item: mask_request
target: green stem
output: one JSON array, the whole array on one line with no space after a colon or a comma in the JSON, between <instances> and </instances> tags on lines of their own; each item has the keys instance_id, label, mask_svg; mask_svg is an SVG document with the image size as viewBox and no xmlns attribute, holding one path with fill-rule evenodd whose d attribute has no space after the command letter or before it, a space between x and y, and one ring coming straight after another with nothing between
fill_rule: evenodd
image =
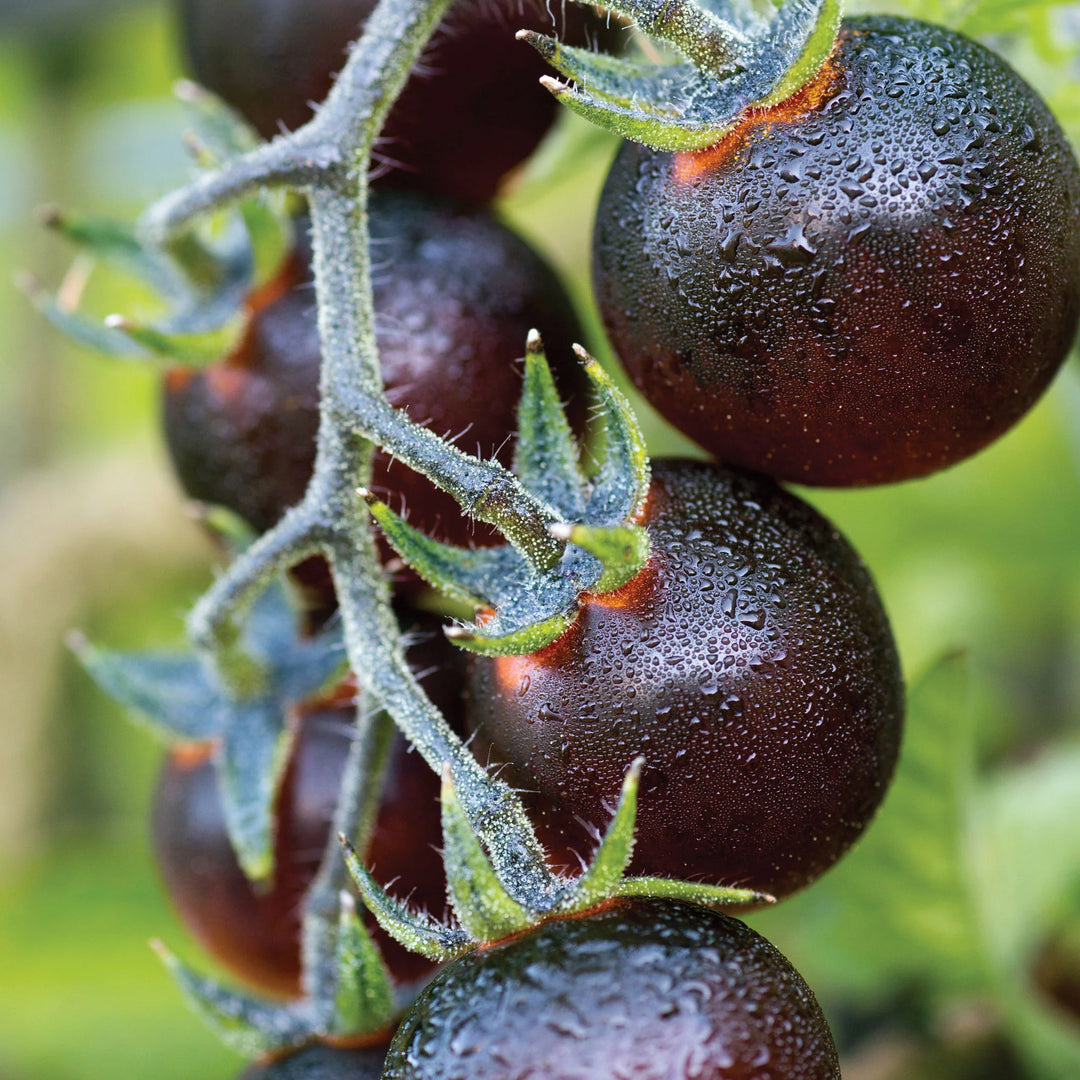
<instances>
[{"instance_id":1,"label":"green stem","mask_svg":"<svg viewBox=\"0 0 1080 1080\"><path fill-rule=\"evenodd\" d=\"M360 682L437 771L449 764L463 805L513 896L536 909L549 910L558 900L558 889L516 794L484 771L422 691L409 669L366 507L357 490L370 486L373 447L368 435L459 497L470 513L498 525L536 566L553 566L564 547L546 528L556 519L500 466L468 457L392 409L384 396L376 341L368 230L368 178L372 145L393 103L451 0L381 0L324 105L308 125L227 164L223 169L160 202L143 216L142 229L160 241L197 217L262 186L283 185L301 188L310 199L314 272L322 350L321 413L314 475L303 502L242 555L197 605L188 624L194 642L220 661L228 655L236 620L273 575L317 550L331 559L350 663ZM320 1022L331 1001L341 863L338 851L329 848L309 900L304 926L305 990ZM335 829L351 835L374 813L379 787L378 725L360 723L340 798Z\"/></svg>"}]
</instances>

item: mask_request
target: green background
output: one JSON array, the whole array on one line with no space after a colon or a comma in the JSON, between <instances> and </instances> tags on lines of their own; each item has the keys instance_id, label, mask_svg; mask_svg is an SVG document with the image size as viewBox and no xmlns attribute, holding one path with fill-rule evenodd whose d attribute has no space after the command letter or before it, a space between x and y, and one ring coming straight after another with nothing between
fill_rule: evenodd
<instances>
[{"instance_id":1,"label":"green background","mask_svg":"<svg viewBox=\"0 0 1080 1080\"><path fill-rule=\"evenodd\" d=\"M787 953L816 989L844 1047L846 1080L1023 1077L1074 1080L1080 1076L1080 1019L1052 1003L1034 976L1048 957L1080 981L1080 370L1073 359L1037 408L1007 437L972 461L928 480L868 491L804 493L842 528L872 568L892 617L913 697L899 779L874 827L852 855L810 890L753 921ZM145 820L159 749L89 684L61 648L60 633L72 625L115 647L174 642L184 610L210 578L209 557L172 484L157 428L157 376L147 369L102 359L63 342L15 289L0 284L0 888L0 1080L187 1080L231 1077L240 1065L188 1012L145 942L156 935L208 969L167 908L149 857ZM168 93L181 70L170 9L152 4L51 4L0 6L0 283L27 269L54 288L70 274L70 253L31 221L34 206L49 202L125 218L187 176L181 112ZM594 330L590 345L608 360L589 307L587 265L592 207L614 144L568 117L500 204L499 211L561 266ZM930 0L900 9L958 25L1002 50L1050 100L1073 140L1080 146L1080 7L991 0L943 4ZM138 313L147 298L103 272L88 284L87 309ZM654 450L672 453L681 444L642 406Z\"/></svg>"}]
</instances>

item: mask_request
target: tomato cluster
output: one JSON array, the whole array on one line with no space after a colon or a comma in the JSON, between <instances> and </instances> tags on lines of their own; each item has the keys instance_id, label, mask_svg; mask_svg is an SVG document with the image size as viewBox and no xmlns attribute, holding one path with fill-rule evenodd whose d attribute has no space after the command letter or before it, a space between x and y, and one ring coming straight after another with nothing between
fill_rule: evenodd
<instances>
[{"instance_id":1,"label":"tomato cluster","mask_svg":"<svg viewBox=\"0 0 1080 1080\"><path fill-rule=\"evenodd\" d=\"M849 849L883 800L900 749L903 683L889 623L869 573L840 533L776 480L858 485L923 475L968 455L1007 429L1044 389L1072 342L1080 312L1080 170L1046 107L1005 63L962 37L908 20L850 20L819 76L789 101L748 114L718 145L700 153L661 153L627 143L611 170L597 216L594 280L607 331L628 372L659 410L718 460L657 462L637 524L647 532L651 551L641 572L618 590L585 595L569 630L531 656L473 656L466 675L440 644L410 658L448 719L470 733L475 754L522 791L553 864L573 868L608 822L629 766L642 758L634 872L753 889L781 898L815 880ZM616 900L470 952L437 973L404 1018L388 1050L311 1048L246 1077L536 1078L583 1080L607 1075L836 1080L837 1052L817 1001L788 962L742 923L697 906L656 899ZM386 154L399 162L376 191L371 207L380 356L389 399L419 421L509 463L520 379L514 365L530 328L540 329L574 428L584 429L582 377L569 349L581 332L557 278L527 246L482 210L436 201L430 193L483 203L550 123L550 103L484 6L464 7L430 54L438 75L414 77L390 123ZM159 789L153 832L163 875L191 932L235 974L285 996L299 990L299 912L325 845L348 742L351 708L341 701L306 703L277 805L276 878L261 892L245 880L228 843L209 749L182 747L169 755ZM299 243L273 281L248 300L248 327L238 348L213 367L166 377L165 432L184 489L266 530L302 495L314 466L319 350L303 224ZM317 19L297 1L185 2L181 5L192 70L268 133L303 122L370 6L367 0L326 0ZM377 874L437 913L445 893L434 777L399 737L369 857ZM488 543L427 480L380 456L373 486L406 506L412 524L445 540ZM431 971L380 938L399 979ZM599 24L573 8L563 30L571 40ZM529 4L511 24L546 22L543 5Z\"/></svg>"}]
</instances>

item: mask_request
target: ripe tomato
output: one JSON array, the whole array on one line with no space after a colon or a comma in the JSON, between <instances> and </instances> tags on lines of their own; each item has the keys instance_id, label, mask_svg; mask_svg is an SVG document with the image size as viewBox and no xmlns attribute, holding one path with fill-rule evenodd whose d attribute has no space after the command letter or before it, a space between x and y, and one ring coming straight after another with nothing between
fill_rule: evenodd
<instances>
[{"instance_id":1,"label":"ripe tomato","mask_svg":"<svg viewBox=\"0 0 1080 1080\"><path fill-rule=\"evenodd\" d=\"M439 433L459 437L463 448L510 463L521 379L516 359L523 355L527 332L535 327L543 334L560 391L570 401L579 427L584 419L584 382L570 346L583 335L570 303L551 269L519 238L483 212L459 210L412 195L380 192L373 197L371 214L379 350L389 401ZM190 497L231 508L261 533L302 497L312 471L318 417L319 341L307 244L301 245L276 280L252 297L249 327L238 348L219 363L201 370L173 369L165 382L164 425L169 451L182 485ZM372 488L398 508L404 505L413 524L454 543L482 542L492 534L464 519L455 501L417 473L381 454L376 459Z\"/></svg>"},{"instance_id":2,"label":"ripe tomato","mask_svg":"<svg viewBox=\"0 0 1080 1080\"><path fill-rule=\"evenodd\" d=\"M618 592L585 598L576 621L558 641L529 656L472 658L468 715L480 759L507 763L506 780L527 792L544 837L559 852L588 853L615 806L626 769L637 756L644 756L632 871L758 889L781 897L815 879L839 858L865 827L883 797L897 757L902 721L902 684L894 641L872 580L850 545L818 513L768 480L696 462L654 462L654 479L643 518L652 542L651 558L639 576Z\"/></svg>"},{"instance_id":3,"label":"ripe tomato","mask_svg":"<svg viewBox=\"0 0 1080 1080\"><path fill-rule=\"evenodd\" d=\"M771 944L737 920L693 905L657 900L623 900L577 918L550 921L506 941L478 949L451 963L429 984L402 1021L386 1058L385 1080L597 1080L616 1076L646 1080L838 1080L840 1074L834 1042L818 1003L798 973Z\"/></svg>"},{"instance_id":4,"label":"ripe tomato","mask_svg":"<svg viewBox=\"0 0 1080 1080\"><path fill-rule=\"evenodd\" d=\"M276 806L275 877L268 888L258 889L242 874L228 837L210 745L180 746L169 752L160 777L153 810L152 833L155 856L171 900L188 931L226 968L263 991L290 997L299 993L300 959L299 937L304 897L323 857L353 727L352 689L346 687L337 699L313 703L299 712L294 746ZM370 864L381 881L398 880L397 888L438 915L445 907L445 877L437 849L441 839L438 778L398 733L393 744L383 798L369 852ZM422 685L455 726L460 727L462 683L459 655L427 621L427 638L409 651L410 663L425 674ZM430 970L429 962L403 948L371 924L393 974L402 981L420 977Z\"/></svg>"},{"instance_id":5,"label":"ripe tomato","mask_svg":"<svg viewBox=\"0 0 1080 1080\"><path fill-rule=\"evenodd\" d=\"M695 154L662 153L626 143L610 172L597 215L593 268L597 298L613 345L638 387L669 420L721 460L801 483L849 485L894 481L926 474L966 458L1010 428L1041 394L1069 351L1080 315L1080 170L1065 137L1041 99L1001 58L952 31L908 19L874 17L846 20L836 50L815 83L778 107L751 113L714 148Z\"/></svg>"},{"instance_id":6,"label":"ripe tomato","mask_svg":"<svg viewBox=\"0 0 1080 1080\"><path fill-rule=\"evenodd\" d=\"M545 62L528 46L513 39L516 31L525 28L553 34L573 45L583 45L599 36L614 40L608 19L578 5L546 5L540 0L515 3L469 0L454 7L441 25L394 109L380 139L383 183L417 188L469 202L485 202L493 196L503 176L529 156L554 121L557 104L537 80L546 72ZM297 127L311 116L311 103L322 101L373 6L375 0L180 0L183 47L195 78L234 106L266 137Z\"/></svg>"},{"instance_id":7,"label":"ripe tomato","mask_svg":"<svg viewBox=\"0 0 1080 1080\"><path fill-rule=\"evenodd\" d=\"M381 1077L386 1047L351 1049L314 1044L280 1059L254 1065L244 1071L237 1080L377 1080Z\"/></svg>"}]
</instances>

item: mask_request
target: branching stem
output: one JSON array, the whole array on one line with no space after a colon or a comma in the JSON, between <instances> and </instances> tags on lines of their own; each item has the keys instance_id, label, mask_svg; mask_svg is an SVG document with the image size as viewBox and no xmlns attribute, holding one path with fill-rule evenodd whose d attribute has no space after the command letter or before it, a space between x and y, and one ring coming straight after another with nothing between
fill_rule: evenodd
<instances>
[{"instance_id":1,"label":"branching stem","mask_svg":"<svg viewBox=\"0 0 1080 1080\"><path fill-rule=\"evenodd\" d=\"M192 641L214 659L223 676L239 690L250 676L236 654L236 623L271 577L314 552L331 560L350 664L364 690L382 706L437 772L449 764L461 800L511 893L536 910L551 910L559 891L516 794L481 767L420 688L408 666L365 506L357 491L370 483L373 440L448 490L475 516L499 526L533 564L546 569L559 559L564 545L547 531L556 516L528 494L504 467L465 455L391 407L384 396L376 342L368 231L368 176L372 146L393 103L451 0L381 0L324 105L308 125L238 158L151 208L142 221L143 230L160 242L198 217L262 186L290 186L306 193L311 210L314 272L322 350L321 411L315 471L304 501L235 561L196 606L188 623ZM309 899L304 930L306 991L317 1014L331 992L338 890L342 881L340 855L330 848ZM382 729L361 713L333 833L362 834L380 797Z\"/></svg>"}]
</instances>

